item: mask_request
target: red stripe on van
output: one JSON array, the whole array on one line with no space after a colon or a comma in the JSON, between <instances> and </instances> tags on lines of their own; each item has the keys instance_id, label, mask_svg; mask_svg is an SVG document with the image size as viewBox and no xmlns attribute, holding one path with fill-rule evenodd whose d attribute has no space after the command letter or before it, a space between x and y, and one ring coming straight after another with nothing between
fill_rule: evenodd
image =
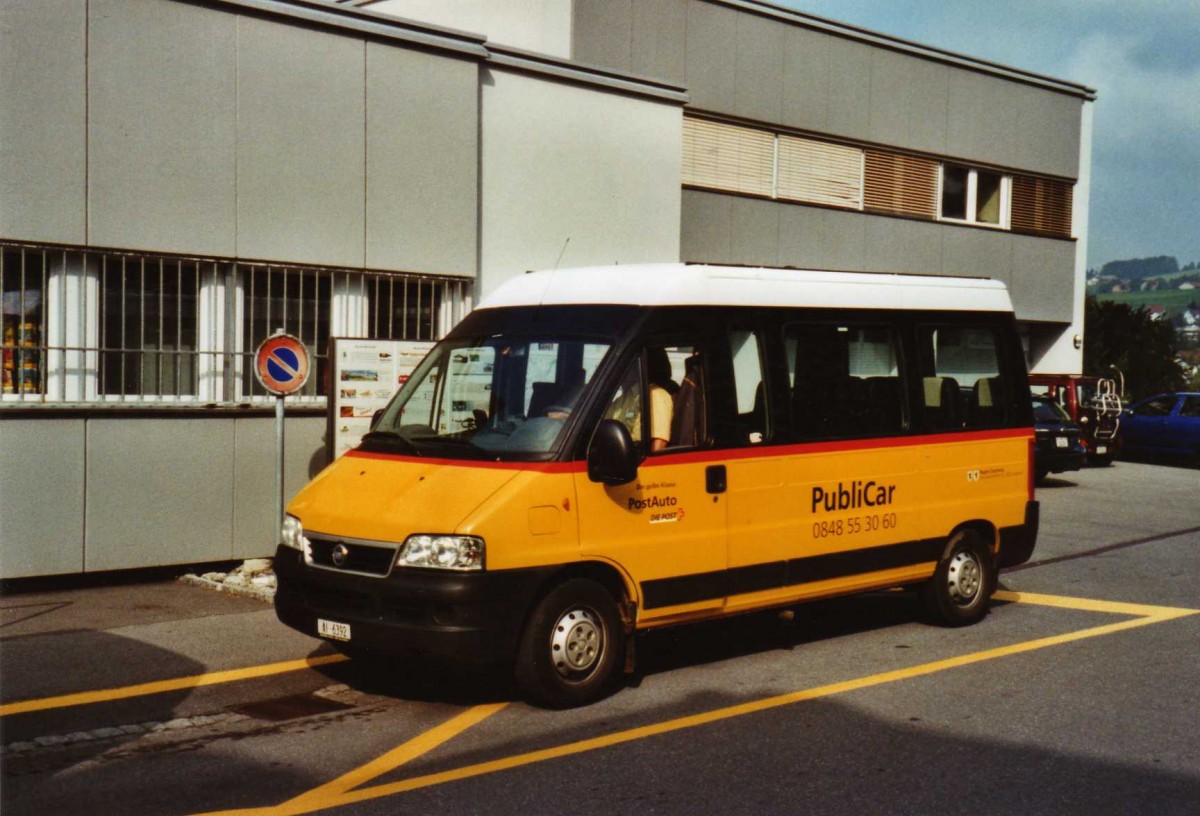
<instances>
[{"instance_id":1,"label":"red stripe on van","mask_svg":"<svg viewBox=\"0 0 1200 816\"><path fill-rule=\"evenodd\" d=\"M715 463L758 458L773 458L798 455L845 452L1015 439L1027 439L1029 444L1030 495L1033 496L1033 428L1016 428L923 435L780 445L759 445L742 448L668 453L647 458L641 466L651 467L710 462ZM355 449L346 453L349 457L455 467L520 470L551 473L585 472L587 464L582 461L560 462L528 462L461 460L362 451Z\"/></svg>"}]
</instances>

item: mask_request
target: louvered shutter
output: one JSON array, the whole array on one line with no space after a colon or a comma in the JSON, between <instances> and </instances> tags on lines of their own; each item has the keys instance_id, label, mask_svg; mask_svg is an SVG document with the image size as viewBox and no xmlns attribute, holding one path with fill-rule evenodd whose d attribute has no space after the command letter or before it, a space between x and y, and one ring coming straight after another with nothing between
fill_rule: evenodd
<instances>
[{"instance_id":1,"label":"louvered shutter","mask_svg":"<svg viewBox=\"0 0 1200 816\"><path fill-rule=\"evenodd\" d=\"M937 178L939 163L932 160L883 151L868 149L865 153L864 192L864 209L925 218L936 219L938 210Z\"/></svg>"},{"instance_id":2,"label":"louvered shutter","mask_svg":"<svg viewBox=\"0 0 1200 816\"><path fill-rule=\"evenodd\" d=\"M861 149L807 139L781 135L778 144L777 195L779 198L861 210L862 205L863 153Z\"/></svg>"},{"instance_id":3,"label":"louvered shutter","mask_svg":"<svg viewBox=\"0 0 1200 816\"><path fill-rule=\"evenodd\" d=\"M1073 195L1073 185L1068 182L1014 175L1012 185L1011 226L1012 230L1061 237L1071 237L1071 230Z\"/></svg>"},{"instance_id":4,"label":"louvered shutter","mask_svg":"<svg viewBox=\"0 0 1200 816\"><path fill-rule=\"evenodd\" d=\"M774 190L774 135L769 132L717 122L685 117L683 131L683 184L772 197Z\"/></svg>"}]
</instances>

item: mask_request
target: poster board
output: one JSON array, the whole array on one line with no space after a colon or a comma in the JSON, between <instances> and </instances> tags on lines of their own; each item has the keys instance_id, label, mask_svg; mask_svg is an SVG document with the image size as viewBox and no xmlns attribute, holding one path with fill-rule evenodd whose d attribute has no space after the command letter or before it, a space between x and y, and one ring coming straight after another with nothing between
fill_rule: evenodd
<instances>
[{"instance_id":1,"label":"poster board","mask_svg":"<svg viewBox=\"0 0 1200 816\"><path fill-rule=\"evenodd\" d=\"M331 462L359 444L363 435L368 431L375 412L384 408L397 389L405 383L418 364L435 345L435 341L417 341L359 338L331 338L329 358L331 362L333 382L329 398L328 430L326 436L328 457Z\"/></svg>"}]
</instances>

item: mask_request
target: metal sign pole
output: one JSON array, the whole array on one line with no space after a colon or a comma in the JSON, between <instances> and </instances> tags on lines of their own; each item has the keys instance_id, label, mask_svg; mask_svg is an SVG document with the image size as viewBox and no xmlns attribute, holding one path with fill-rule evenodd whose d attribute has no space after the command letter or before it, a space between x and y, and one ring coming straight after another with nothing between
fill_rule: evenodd
<instances>
[{"instance_id":1,"label":"metal sign pole","mask_svg":"<svg viewBox=\"0 0 1200 816\"><path fill-rule=\"evenodd\" d=\"M284 514L285 396L300 390L307 381L310 369L308 351L300 340L287 334L281 328L260 343L255 356L255 372L260 384L276 397L275 416L276 453L275 458L275 487L274 496L277 545L281 543Z\"/></svg>"},{"instance_id":2,"label":"metal sign pole","mask_svg":"<svg viewBox=\"0 0 1200 816\"><path fill-rule=\"evenodd\" d=\"M285 398L282 394L276 397L275 413L276 443L275 482L276 514L275 513L276 523L275 527L276 536L280 538L276 543L281 543L281 534L284 512L284 436L285 432L284 415L284 406Z\"/></svg>"}]
</instances>

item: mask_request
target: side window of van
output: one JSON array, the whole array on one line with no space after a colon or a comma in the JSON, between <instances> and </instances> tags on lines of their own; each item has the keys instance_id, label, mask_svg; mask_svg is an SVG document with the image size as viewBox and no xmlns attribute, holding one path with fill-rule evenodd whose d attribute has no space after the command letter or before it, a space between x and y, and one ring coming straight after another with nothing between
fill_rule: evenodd
<instances>
[{"instance_id":1,"label":"side window of van","mask_svg":"<svg viewBox=\"0 0 1200 816\"><path fill-rule=\"evenodd\" d=\"M610 400L604 416L624 423L632 436L649 453L665 450L698 447L707 441L707 403L704 359L699 345L691 344L666 343L649 345L630 363ZM643 365L645 374L644 391L642 377Z\"/></svg>"},{"instance_id":2,"label":"side window of van","mask_svg":"<svg viewBox=\"0 0 1200 816\"><path fill-rule=\"evenodd\" d=\"M1007 418L1007 407L1010 403L1007 381L1002 372L997 334L992 328L973 326L924 326L918 330L918 339L922 364L922 394L918 396L928 430L956 430L966 428L1003 427Z\"/></svg>"},{"instance_id":3,"label":"side window of van","mask_svg":"<svg viewBox=\"0 0 1200 816\"><path fill-rule=\"evenodd\" d=\"M761 444L768 436L767 413L764 372L759 335L754 332L734 329L727 334L734 378L736 409L734 439L741 444Z\"/></svg>"},{"instance_id":4,"label":"side window of van","mask_svg":"<svg viewBox=\"0 0 1200 816\"><path fill-rule=\"evenodd\" d=\"M903 385L895 335L888 325L841 323L787 324L784 337L789 371L791 425L797 439L808 440L882 436L901 433L905 426Z\"/></svg>"}]
</instances>

